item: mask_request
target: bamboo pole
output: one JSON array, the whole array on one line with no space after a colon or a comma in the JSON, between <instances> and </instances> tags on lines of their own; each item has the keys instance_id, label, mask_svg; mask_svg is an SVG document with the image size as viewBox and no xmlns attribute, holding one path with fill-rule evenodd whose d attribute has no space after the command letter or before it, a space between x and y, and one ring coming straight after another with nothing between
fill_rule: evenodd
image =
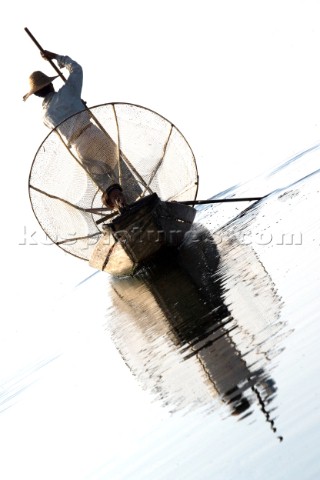
<instances>
[{"instance_id":1,"label":"bamboo pole","mask_svg":"<svg viewBox=\"0 0 320 480\"><path fill-rule=\"evenodd\" d=\"M246 198L233 198L227 199L229 198L223 199L194 200L182 201L177 201L173 203L189 205L195 204L193 205L206 204L220 203L239 202L245 202L258 201L264 198L265 197L250 197ZM100 208L95 208L85 209L86 212L88 212L102 215L104 211L108 211L108 207L102 207Z\"/></svg>"},{"instance_id":2,"label":"bamboo pole","mask_svg":"<svg viewBox=\"0 0 320 480\"><path fill-rule=\"evenodd\" d=\"M265 197L246 197L242 198L235 198L217 199L199 200L177 201L177 203L189 205L194 204L194 205L205 204L219 203L238 202L243 202L248 201L248 202L261 200L261 199Z\"/></svg>"}]
</instances>

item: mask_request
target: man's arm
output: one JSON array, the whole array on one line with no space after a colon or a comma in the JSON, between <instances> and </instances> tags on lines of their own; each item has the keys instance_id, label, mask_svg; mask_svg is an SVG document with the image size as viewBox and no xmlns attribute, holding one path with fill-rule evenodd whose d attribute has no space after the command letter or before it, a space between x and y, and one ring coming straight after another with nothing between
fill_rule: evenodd
<instances>
[{"instance_id":1,"label":"man's arm","mask_svg":"<svg viewBox=\"0 0 320 480\"><path fill-rule=\"evenodd\" d=\"M83 71L81 66L75 61L68 56L61 55L45 50L39 52L43 58L47 60L57 60L58 64L60 68L66 67L69 73L69 76L66 83L65 87L74 89L81 97L82 84L83 80Z\"/></svg>"}]
</instances>

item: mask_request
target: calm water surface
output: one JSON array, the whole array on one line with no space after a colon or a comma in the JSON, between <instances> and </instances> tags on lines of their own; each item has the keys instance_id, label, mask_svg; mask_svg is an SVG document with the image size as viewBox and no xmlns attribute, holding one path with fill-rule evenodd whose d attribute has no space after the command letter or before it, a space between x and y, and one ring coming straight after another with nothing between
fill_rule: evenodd
<instances>
[{"instance_id":1,"label":"calm water surface","mask_svg":"<svg viewBox=\"0 0 320 480\"><path fill-rule=\"evenodd\" d=\"M319 198L320 173L316 169L320 159L317 147L302 158L298 157L270 175L230 191L228 195L256 194L256 186L274 192L238 215L236 206L224 205L207 207L199 212L196 225L176 258L166 256L155 262L133 279L124 279L111 282L116 313L107 325L113 341L136 381L172 414L167 435L160 445L151 440L145 464L134 457L132 469L126 470L127 478L188 478L192 479L227 478L320 478L319 448L319 307L320 267L319 256ZM140 450L141 459L147 452ZM233 218L226 222L226 214Z\"/></svg>"},{"instance_id":2,"label":"calm water surface","mask_svg":"<svg viewBox=\"0 0 320 480\"><path fill-rule=\"evenodd\" d=\"M256 204L216 204L199 209L194 227L177 255L167 252L132 278L114 279L101 272L77 288L55 312L56 322L50 324L50 333L57 336L51 356L2 385L2 426L15 434L7 435L2 447L6 454L4 479L18 478L101 479L167 479L320 479L319 376L320 246L320 171L320 150L314 148L271 173L225 192L223 196L236 196L270 194ZM20 459L20 468L14 463L15 451Z\"/></svg>"}]
</instances>

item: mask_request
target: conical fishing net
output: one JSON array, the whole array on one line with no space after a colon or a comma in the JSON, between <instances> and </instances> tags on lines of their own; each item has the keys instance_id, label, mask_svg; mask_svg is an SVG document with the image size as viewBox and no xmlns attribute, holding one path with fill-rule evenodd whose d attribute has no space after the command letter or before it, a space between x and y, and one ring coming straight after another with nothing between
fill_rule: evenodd
<instances>
[{"instance_id":1,"label":"conical fishing net","mask_svg":"<svg viewBox=\"0 0 320 480\"><path fill-rule=\"evenodd\" d=\"M100 196L109 185L116 183L121 184L128 204L152 193L157 193L161 200L178 201L195 199L198 187L198 175L194 155L186 139L174 125L160 115L146 108L126 103L102 104L85 110L67 119L49 134L39 148L32 165L29 180L29 194L34 213L45 233L56 244L69 253L85 260L89 260L93 250L102 233L102 226L109 212L105 210L98 212L103 206Z\"/></svg>"}]
</instances>

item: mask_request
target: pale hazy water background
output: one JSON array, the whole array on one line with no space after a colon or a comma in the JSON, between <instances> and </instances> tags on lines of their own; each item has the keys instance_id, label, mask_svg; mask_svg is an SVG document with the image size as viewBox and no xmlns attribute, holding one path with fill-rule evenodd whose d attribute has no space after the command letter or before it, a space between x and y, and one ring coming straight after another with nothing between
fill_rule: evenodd
<instances>
[{"instance_id":1,"label":"pale hazy water background","mask_svg":"<svg viewBox=\"0 0 320 480\"><path fill-rule=\"evenodd\" d=\"M0 479L166 479L202 480L213 479L317 479L320 475L319 426L320 404L319 356L320 218L319 200L320 182L320 147L314 147L271 172L222 193L221 197L269 195L256 204L216 204L199 208L195 224L178 256L164 255L133 278L115 279L101 272L94 274L72 290L38 320L16 319L16 326L25 358L25 367L1 379L0 402L0 473Z\"/></svg>"}]
</instances>

